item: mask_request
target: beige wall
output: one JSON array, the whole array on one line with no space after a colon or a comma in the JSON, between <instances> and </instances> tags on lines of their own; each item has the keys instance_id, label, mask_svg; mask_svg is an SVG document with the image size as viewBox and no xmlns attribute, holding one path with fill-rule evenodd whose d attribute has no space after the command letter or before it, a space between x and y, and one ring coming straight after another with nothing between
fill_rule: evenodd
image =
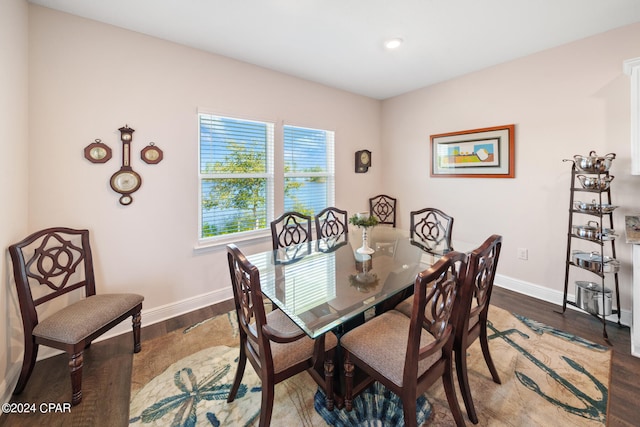
<instances>
[{"instance_id":1,"label":"beige wall","mask_svg":"<svg viewBox=\"0 0 640 427\"><path fill-rule=\"evenodd\" d=\"M640 56L640 24L635 24L500 65L388 100L383 102L383 150L388 172L384 179L384 188L398 196L400 203L400 226L408 227L409 211L428 206L438 207L455 217L454 238L479 242L492 233L503 234L504 243L497 282L507 286L533 292L538 296L561 303L564 283L571 165L561 160L594 150L601 155L612 152L618 154L611 171L615 178L611 186L613 203L621 206L614 214L614 226L621 236L616 245L618 258L623 262L620 278L622 309L629 310L631 306L631 248L624 240L624 214L640 213L640 176L630 176L630 83L622 68L623 60ZM515 123L516 179L498 179L430 178L429 173L430 151L430 135L469 129L503 125ZM575 280L599 279L588 272L572 276L569 290L572 295ZM517 260L517 248L528 248L528 261ZM590 202L593 198L583 194L575 199ZM583 249L595 250L598 246L590 245Z\"/></svg>"},{"instance_id":2,"label":"beige wall","mask_svg":"<svg viewBox=\"0 0 640 427\"><path fill-rule=\"evenodd\" d=\"M2 211L0 225L0 245L4 248L22 237L27 230L28 150L27 98L28 94L28 8L25 0L5 0L0 5L0 196ZM7 401L13 388L13 379L18 375L21 355L21 325L17 310L14 287L9 278L10 270L7 252L3 251L0 273L2 278L0 292L0 389L2 402Z\"/></svg>"},{"instance_id":3,"label":"beige wall","mask_svg":"<svg viewBox=\"0 0 640 427\"><path fill-rule=\"evenodd\" d=\"M196 253L198 210L197 150L198 146L197 108L205 108L216 113L336 130L336 181L350 184L337 186L336 204L350 211L362 210L380 178L380 168L372 168L371 174L354 174L353 154L356 149L369 147L375 152L380 152L379 129L381 106L379 101L337 90L229 59L100 23L40 7L30 6L30 147L29 228L35 229L58 224L89 228L92 234L100 291L136 291L145 295L144 311L220 290L219 298L231 298L224 247ZM121 167L121 149L118 128L126 124L133 128L132 166L142 177L143 183L130 206L123 207L109 185L109 177ZM113 149L114 159L105 164L92 164L83 158L83 147L99 137ZM157 166L141 162L139 153L152 140L164 151L164 160ZM266 240L257 244L240 244L249 253L270 247Z\"/></svg>"},{"instance_id":4,"label":"beige wall","mask_svg":"<svg viewBox=\"0 0 640 427\"><path fill-rule=\"evenodd\" d=\"M354 174L353 152L365 148L380 152L380 102L243 63L30 4L23 0L9 0L0 13L0 56L3 60L0 104L1 190L5 208L0 234L4 248L36 229L59 225L90 229L99 292L135 291L144 295L143 324L232 297L224 246L196 253L198 210L197 150L198 146L197 108L224 114L336 130L336 181L351 183L336 187L336 204L352 212L366 209L367 197L377 190L382 168L373 167L368 174ZM121 150L118 128L127 124L135 130L132 148L132 167L142 175L143 183L131 206L123 207L109 185L109 177L120 168ZM8 400L19 371L22 334L20 319L2 315L1 335L0 370L4 373L3 402ZM84 147L99 137L113 149L114 158L106 164L92 164L82 157ZM147 165L140 160L139 151L153 140L164 152L164 159L159 165ZM0 295L1 305L15 310L15 299L8 301L13 287L5 260L2 265L4 290ZM269 240L240 243L240 247L249 253L270 248ZM40 355L52 354L45 348L41 348ZM131 327L124 322L121 329L126 332Z\"/></svg>"}]
</instances>

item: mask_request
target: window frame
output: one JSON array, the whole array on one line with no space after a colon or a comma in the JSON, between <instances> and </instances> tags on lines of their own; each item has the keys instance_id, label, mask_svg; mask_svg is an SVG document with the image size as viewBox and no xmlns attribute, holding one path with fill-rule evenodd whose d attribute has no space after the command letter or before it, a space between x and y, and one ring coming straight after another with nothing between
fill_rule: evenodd
<instances>
[{"instance_id":1,"label":"window frame","mask_svg":"<svg viewBox=\"0 0 640 427\"><path fill-rule=\"evenodd\" d=\"M233 242L250 240L270 236L269 223L274 218L274 182L275 176L274 157L276 125L275 121L248 118L236 115L235 116L199 110L197 114L198 134L198 161L197 165L198 171L198 206L197 247L205 247L223 245ZM202 115L225 119L265 124L268 129L266 143L266 171L259 173L217 174L206 174L202 172L202 148L201 119ZM202 185L204 179L224 179L227 178L266 178L266 221L265 228L257 230L252 230L208 237L203 237L203 211L202 207L203 201Z\"/></svg>"},{"instance_id":2,"label":"window frame","mask_svg":"<svg viewBox=\"0 0 640 427\"><path fill-rule=\"evenodd\" d=\"M250 118L237 114L222 114L208 110L198 109L196 117L198 129L197 172L198 206L197 242L195 249L200 250L222 246L234 242L240 242L263 241L271 238L269 224L275 217L275 212L284 209L285 202L284 187L285 179L293 177L325 177L330 185L327 189L327 203L331 207L335 202L335 131L316 127L300 126L285 122L281 120L268 120L256 118ZM217 117L233 120L267 124L271 128L267 142L267 169L266 173L236 174L203 174L201 164L202 147L201 122L201 115ZM202 237L203 221L203 194L202 189L203 179L218 178L267 178L266 229L252 230L209 237ZM327 172L295 172L285 173L284 146L284 131L285 127L299 128L326 132L331 135L330 145L325 153L327 157Z\"/></svg>"}]
</instances>

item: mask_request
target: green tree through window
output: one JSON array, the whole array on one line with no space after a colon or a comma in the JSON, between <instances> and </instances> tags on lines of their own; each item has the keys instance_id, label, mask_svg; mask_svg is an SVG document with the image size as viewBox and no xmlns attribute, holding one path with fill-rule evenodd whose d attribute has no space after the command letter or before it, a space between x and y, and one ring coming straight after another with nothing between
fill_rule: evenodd
<instances>
[{"instance_id":1,"label":"green tree through window","mask_svg":"<svg viewBox=\"0 0 640 427\"><path fill-rule=\"evenodd\" d=\"M284 176L282 189L274 189L274 124L230 118L200 113L200 238L204 239L236 233L266 230L275 210L279 214L286 210L295 210L311 215L333 203L333 132L288 126L284 126L284 140L282 144L285 155L285 161L280 174ZM275 196L279 190L285 206L279 208L273 206Z\"/></svg>"}]
</instances>

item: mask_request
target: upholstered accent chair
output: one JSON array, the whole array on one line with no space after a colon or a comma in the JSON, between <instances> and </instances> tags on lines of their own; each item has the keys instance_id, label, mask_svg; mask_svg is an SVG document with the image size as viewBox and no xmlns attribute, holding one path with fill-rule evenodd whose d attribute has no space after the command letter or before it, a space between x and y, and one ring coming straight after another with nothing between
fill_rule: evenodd
<instances>
[{"instance_id":1,"label":"upholstered accent chair","mask_svg":"<svg viewBox=\"0 0 640 427\"><path fill-rule=\"evenodd\" d=\"M318 213L315 217L316 234L318 239L333 237L337 238L348 234L348 214L346 210L342 210L335 207L327 207Z\"/></svg>"},{"instance_id":2,"label":"upholstered accent chair","mask_svg":"<svg viewBox=\"0 0 640 427\"><path fill-rule=\"evenodd\" d=\"M313 239L311 228L312 217L295 211L290 211L284 213L279 217L270 223L273 250L312 241Z\"/></svg>"},{"instance_id":3,"label":"upholstered accent chair","mask_svg":"<svg viewBox=\"0 0 640 427\"><path fill-rule=\"evenodd\" d=\"M427 250L434 249L437 247L443 247L447 250L452 250L452 233L454 218L440 210L435 208L425 208L410 213L410 234L412 239Z\"/></svg>"},{"instance_id":4,"label":"upholstered accent chair","mask_svg":"<svg viewBox=\"0 0 640 427\"><path fill-rule=\"evenodd\" d=\"M354 370L358 368L365 372L374 381L378 381L402 399L405 425L416 426L416 399L438 380L442 380L449 405L457 426L465 425L457 399L453 379L453 355L455 316L459 311L456 307L460 301L458 295L463 285L467 268L467 255L453 251L444 256L430 268L418 274L414 286L413 306L410 318L393 309L373 318L364 324L346 333L341 339L341 345L345 353L345 365L346 387L345 406L348 411L352 409ZM429 316L424 315L427 309Z\"/></svg>"},{"instance_id":5,"label":"upholstered accent chair","mask_svg":"<svg viewBox=\"0 0 640 427\"><path fill-rule=\"evenodd\" d=\"M476 425L478 421L469 385L467 366L467 348L479 337L483 355L488 368L495 383L502 384L489 350L487 327L489 305L503 237L499 235L492 235L479 247L470 253L466 279L465 290L462 295L462 308L464 315L459 316L454 347L457 374L459 384L469 419Z\"/></svg>"},{"instance_id":6,"label":"upholstered accent chair","mask_svg":"<svg viewBox=\"0 0 640 427\"><path fill-rule=\"evenodd\" d=\"M262 400L259 425L267 427L270 423L274 400L274 388L276 384L306 370L324 391L327 397L327 406L331 411L334 405L333 384L333 375L334 367L333 358L338 339L330 332L313 340L280 310L276 310L266 313L258 269L250 263L236 245L231 244L226 247L239 329L240 343L238 365L234 381L226 402L232 402L235 398L243 377L247 358L262 381Z\"/></svg>"},{"instance_id":7,"label":"upholstered accent chair","mask_svg":"<svg viewBox=\"0 0 640 427\"><path fill-rule=\"evenodd\" d=\"M80 404L83 394L82 387L83 353L92 341L127 318L132 316L133 334L133 352L140 352L140 331L143 296L129 293L96 294L92 254L90 244L89 231L60 227L54 227L35 232L19 242L9 247L24 330L24 344L25 348L22 367L14 394L18 394L23 391L30 377L37 358L39 344L65 351L69 356L69 365L72 387L71 405ZM36 308L50 311L61 303L78 295L82 297L45 317L40 317Z\"/></svg>"},{"instance_id":8,"label":"upholstered accent chair","mask_svg":"<svg viewBox=\"0 0 640 427\"><path fill-rule=\"evenodd\" d=\"M396 211L397 199L387 195L381 194L369 199L369 207L370 215L372 215L378 220L380 224L389 224L395 227L396 225Z\"/></svg>"}]
</instances>

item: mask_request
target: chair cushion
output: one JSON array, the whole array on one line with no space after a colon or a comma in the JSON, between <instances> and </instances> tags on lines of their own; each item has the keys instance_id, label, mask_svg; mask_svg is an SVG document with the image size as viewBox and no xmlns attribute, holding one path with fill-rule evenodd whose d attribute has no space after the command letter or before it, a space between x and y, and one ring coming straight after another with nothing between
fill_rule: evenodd
<instances>
[{"instance_id":1,"label":"chair cushion","mask_svg":"<svg viewBox=\"0 0 640 427\"><path fill-rule=\"evenodd\" d=\"M289 367L308 359L313 356L315 340L306 335L301 338L291 343L280 343L270 342L275 373L283 371ZM300 327L293 322L289 317L280 310L274 310L267 314L267 323L270 327L283 334L296 333L301 331ZM325 351L329 351L337 346L337 337L330 332L325 334ZM259 355L259 349L250 339L249 342ZM250 328L255 329L254 324Z\"/></svg>"},{"instance_id":2,"label":"chair cushion","mask_svg":"<svg viewBox=\"0 0 640 427\"><path fill-rule=\"evenodd\" d=\"M394 310L390 310L345 334L340 340L341 346L400 388L403 384L403 373L406 356L410 319L401 312ZM418 377L427 371L441 356L441 350L418 362ZM423 329L420 340L420 349L436 340L429 332Z\"/></svg>"},{"instance_id":3,"label":"chair cushion","mask_svg":"<svg viewBox=\"0 0 640 427\"><path fill-rule=\"evenodd\" d=\"M108 324L143 301L144 297L136 294L101 294L91 296L74 303L64 308L38 323L32 332L35 336L68 344L76 344L104 326Z\"/></svg>"}]
</instances>

